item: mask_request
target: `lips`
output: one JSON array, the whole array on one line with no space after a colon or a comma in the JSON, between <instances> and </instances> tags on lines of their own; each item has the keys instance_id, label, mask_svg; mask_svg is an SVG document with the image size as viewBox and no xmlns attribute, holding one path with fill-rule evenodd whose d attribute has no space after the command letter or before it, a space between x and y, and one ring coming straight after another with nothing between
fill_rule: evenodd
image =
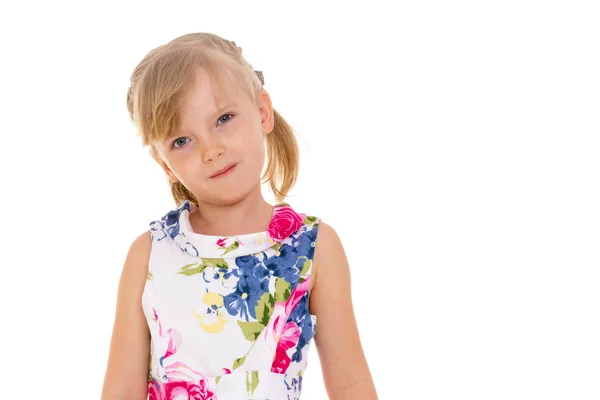
<instances>
[{"instance_id":1,"label":"lips","mask_svg":"<svg viewBox=\"0 0 600 400\"><path fill-rule=\"evenodd\" d=\"M211 178L217 178L221 176L223 176L231 171L237 164L238 163L231 163L222 169L218 171L213 175L212 174Z\"/></svg>"}]
</instances>

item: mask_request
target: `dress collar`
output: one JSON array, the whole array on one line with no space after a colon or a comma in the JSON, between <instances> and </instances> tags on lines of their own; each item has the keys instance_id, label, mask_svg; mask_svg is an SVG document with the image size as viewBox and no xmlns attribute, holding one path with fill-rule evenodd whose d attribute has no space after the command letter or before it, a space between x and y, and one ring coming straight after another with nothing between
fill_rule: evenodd
<instances>
[{"instance_id":1,"label":"dress collar","mask_svg":"<svg viewBox=\"0 0 600 400\"><path fill-rule=\"evenodd\" d=\"M193 231L189 218L190 214L196 210L196 206L186 199L179 206L162 217L161 221L157 221L178 246L183 251L195 257L214 258L235 257L254 254L270 248L296 232L302 227L306 216L293 210L289 204L283 203L276 204L267 230L260 232L231 236L218 236L199 234Z\"/></svg>"}]
</instances>

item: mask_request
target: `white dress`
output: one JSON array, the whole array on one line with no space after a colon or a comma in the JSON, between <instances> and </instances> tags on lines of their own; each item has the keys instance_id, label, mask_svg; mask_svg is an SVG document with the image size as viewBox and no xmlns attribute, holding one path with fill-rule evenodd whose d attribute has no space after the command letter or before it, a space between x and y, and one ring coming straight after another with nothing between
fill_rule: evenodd
<instances>
[{"instance_id":1,"label":"white dress","mask_svg":"<svg viewBox=\"0 0 600 400\"><path fill-rule=\"evenodd\" d=\"M276 205L267 231L230 237L201 235L192 231L189 216L196 206L186 201L160 219L151 223L152 246L148 276L142 298L143 307L151 334L151 358L148 380L148 399L175 399L230 400L259 399L280 400L299 399L309 346L316 330L316 317L309 312L308 291L319 219L295 212L289 205L282 203Z\"/></svg>"}]
</instances>

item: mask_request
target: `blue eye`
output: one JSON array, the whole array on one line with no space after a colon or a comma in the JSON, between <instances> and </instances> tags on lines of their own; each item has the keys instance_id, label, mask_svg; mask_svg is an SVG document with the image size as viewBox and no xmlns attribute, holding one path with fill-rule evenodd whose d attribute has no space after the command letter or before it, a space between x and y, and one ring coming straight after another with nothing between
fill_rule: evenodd
<instances>
[{"instance_id":1,"label":"blue eye","mask_svg":"<svg viewBox=\"0 0 600 400\"><path fill-rule=\"evenodd\" d=\"M228 113L223 115L218 119L218 123L224 123L230 120L233 116L233 115Z\"/></svg>"},{"instance_id":2,"label":"blue eye","mask_svg":"<svg viewBox=\"0 0 600 400\"><path fill-rule=\"evenodd\" d=\"M184 137L180 137L175 140L172 145L172 148L177 148L182 146L186 144L188 139Z\"/></svg>"}]
</instances>

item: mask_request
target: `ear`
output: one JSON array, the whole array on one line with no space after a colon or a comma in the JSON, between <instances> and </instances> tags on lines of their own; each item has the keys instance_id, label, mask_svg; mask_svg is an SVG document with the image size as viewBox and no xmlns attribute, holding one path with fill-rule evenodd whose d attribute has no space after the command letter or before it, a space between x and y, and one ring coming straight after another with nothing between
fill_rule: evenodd
<instances>
[{"instance_id":1,"label":"ear","mask_svg":"<svg viewBox=\"0 0 600 400\"><path fill-rule=\"evenodd\" d=\"M261 89L257 96L257 104L260 115L263 134L268 134L273 131L274 127L274 112L271 99L269 94L265 89Z\"/></svg>"},{"instance_id":2,"label":"ear","mask_svg":"<svg viewBox=\"0 0 600 400\"><path fill-rule=\"evenodd\" d=\"M174 183L179 181L177 177L176 177L163 159L158 151L152 145L151 148L150 152L152 157L161 167L163 169L170 180L170 181Z\"/></svg>"}]
</instances>

